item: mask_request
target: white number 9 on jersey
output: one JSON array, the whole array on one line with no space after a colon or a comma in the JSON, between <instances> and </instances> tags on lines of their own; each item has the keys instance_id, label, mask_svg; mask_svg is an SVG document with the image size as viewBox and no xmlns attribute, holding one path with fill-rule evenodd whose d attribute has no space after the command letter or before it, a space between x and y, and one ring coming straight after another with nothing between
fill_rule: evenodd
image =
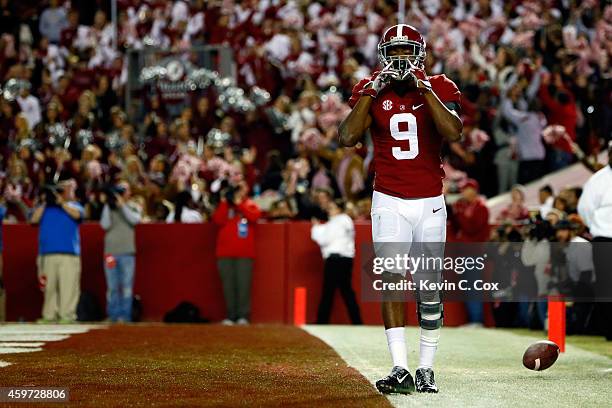
<instances>
[{"instance_id":1,"label":"white number 9 on jersey","mask_svg":"<svg viewBox=\"0 0 612 408\"><path fill-rule=\"evenodd\" d=\"M414 159L418 156L419 152L417 129L417 123L415 115L411 113L400 113L398 114L394 114L390 119L390 128L391 136L396 140L405 141L403 140L408 140L409 144L408 150L402 150L402 148L398 146L392 147L392 155L398 160L409 160ZM403 131L399 130L399 123L407 123L408 125L407 130Z\"/></svg>"}]
</instances>

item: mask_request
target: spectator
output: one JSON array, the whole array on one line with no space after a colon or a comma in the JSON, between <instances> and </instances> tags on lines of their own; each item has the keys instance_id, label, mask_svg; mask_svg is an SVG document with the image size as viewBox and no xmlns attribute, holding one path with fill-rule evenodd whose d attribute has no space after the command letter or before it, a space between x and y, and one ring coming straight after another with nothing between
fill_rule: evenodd
<instances>
[{"instance_id":1,"label":"spectator","mask_svg":"<svg viewBox=\"0 0 612 408\"><path fill-rule=\"evenodd\" d=\"M574 97L570 90L565 88L562 82L561 75L557 74L554 77L554 83L550 84L550 76L546 75L539 92L539 96L547 112L547 120L550 124L563 126L572 142L576 142L576 130L578 115ZM556 170L564 167L571 163L572 155L571 149L553 149L552 154L552 162L551 170ZM551 88L553 92L551 96Z\"/></svg>"},{"instance_id":2,"label":"spectator","mask_svg":"<svg viewBox=\"0 0 612 408\"><path fill-rule=\"evenodd\" d=\"M38 269L39 279L44 289L44 301L41 323L55 322L59 319L59 323L73 323L76 319L76 310L80 295L80 279L81 269L80 254L81 250L79 230L79 225L83 218L85 209L76 201L74 196L75 184L74 179L61 182L57 187L47 187L44 192L43 203L37 207L31 218L32 224L39 224L39 248Z\"/></svg>"},{"instance_id":3,"label":"spectator","mask_svg":"<svg viewBox=\"0 0 612 408\"><path fill-rule=\"evenodd\" d=\"M546 221L553 227L555 227L558 222L566 219L566 215L565 212L559 210L555 207L553 207L547 214L546 218L545 216L545 221Z\"/></svg>"},{"instance_id":4,"label":"spectator","mask_svg":"<svg viewBox=\"0 0 612 408\"><path fill-rule=\"evenodd\" d=\"M288 220L294 217L295 213L292 208L292 204L291 204L290 200L285 198L286 199L281 199L276 201L272 204L268 213L268 218L272 220L278 220L276 221L284 220Z\"/></svg>"},{"instance_id":5,"label":"spectator","mask_svg":"<svg viewBox=\"0 0 612 408\"><path fill-rule=\"evenodd\" d=\"M508 121L502 118L500 114L497 114L494 120L493 127L493 135L497 148L494 158L494 162L497 166L498 184L498 193L500 194L510 190L511 187L517 183L518 168L516 138L511 134Z\"/></svg>"},{"instance_id":6,"label":"spectator","mask_svg":"<svg viewBox=\"0 0 612 408\"><path fill-rule=\"evenodd\" d=\"M473 179L468 179L461 188L461 197L453 206L451 223L455 237L458 241L465 242L486 242L490 237L489 212L486 203L479 194L479 185L477 181Z\"/></svg>"},{"instance_id":7,"label":"spectator","mask_svg":"<svg viewBox=\"0 0 612 408\"><path fill-rule=\"evenodd\" d=\"M174 210L169 213L166 219L166 223L200 223L204 221L201 213L195 209L195 204L190 190L186 190L179 193L176 197Z\"/></svg>"},{"instance_id":8,"label":"spectator","mask_svg":"<svg viewBox=\"0 0 612 408\"><path fill-rule=\"evenodd\" d=\"M564 211L568 214L577 214L577 207L580 197L582 193L582 188L578 187L573 188L567 188L563 190L559 193L559 198L562 198L565 202L565 207Z\"/></svg>"},{"instance_id":9,"label":"spectator","mask_svg":"<svg viewBox=\"0 0 612 408\"><path fill-rule=\"evenodd\" d=\"M261 217L261 212L256 203L247 197L248 189L246 183L242 182L235 188L230 187L223 191L221 201L212 216L212 220L219 228L216 249L217 263L223 286L223 290L227 309L227 317L223 320L223 324L236 324L244 325L249 323L250 313L250 296L253 261L255 254L255 248L254 223Z\"/></svg>"},{"instance_id":10,"label":"spectator","mask_svg":"<svg viewBox=\"0 0 612 408\"><path fill-rule=\"evenodd\" d=\"M588 226L593 237L593 260L595 271L597 292L596 296L600 299L605 299L609 301L600 303L600 320L607 340L612 340L612 322L609 317L612 312L611 292L612 284L612 273L610 273L610 265L612 265L612 252L610 248L612 240L612 188L612 141L608 146L608 165L595 173L584 186L583 193L578 204L578 212Z\"/></svg>"},{"instance_id":11,"label":"spectator","mask_svg":"<svg viewBox=\"0 0 612 408\"><path fill-rule=\"evenodd\" d=\"M536 101L531 102L528 110L520 110L513 107L511 99L503 99L500 108L505 118L514 125L516 129L519 165L518 170L518 182L524 184L536 179L545 174L545 148L541 138L541 135L546 123L542 114L538 111L538 107Z\"/></svg>"},{"instance_id":12,"label":"spectator","mask_svg":"<svg viewBox=\"0 0 612 408\"><path fill-rule=\"evenodd\" d=\"M21 110L27 121L28 129L31 130L40 122L42 117L40 104L38 98L31 94L30 91L31 84L27 83L22 88L18 97L17 98L17 102Z\"/></svg>"},{"instance_id":13,"label":"spectator","mask_svg":"<svg viewBox=\"0 0 612 408\"><path fill-rule=\"evenodd\" d=\"M39 30L41 34L49 40L49 42L57 44L60 42L62 30L68 27L68 21L66 9L63 7L59 6L59 0L50 0L49 7L44 10L40 16L39 25Z\"/></svg>"},{"instance_id":14,"label":"spectator","mask_svg":"<svg viewBox=\"0 0 612 408\"><path fill-rule=\"evenodd\" d=\"M462 187L461 194L462 197L453 205L451 224L456 239L461 242L481 243L487 241L490 235L489 216L489 212L485 202L479 195L479 185L477 181L473 179L468 179ZM482 301L471 301L465 302L468 314L469 326L482 326L484 322L484 313ZM473 282L474 281L481 278L479 272L473 270L466 272L466 278ZM471 250L475 245L465 249Z\"/></svg>"},{"instance_id":15,"label":"spectator","mask_svg":"<svg viewBox=\"0 0 612 408\"><path fill-rule=\"evenodd\" d=\"M502 222L513 222L511 223L520 222L526 220L529 216L529 212L525 204L525 194L524 187L520 185L514 185L511 191L511 203L502 211L498 217L497 221L501 223Z\"/></svg>"},{"instance_id":16,"label":"spectator","mask_svg":"<svg viewBox=\"0 0 612 408\"><path fill-rule=\"evenodd\" d=\"M344 213L341 206L334 201L330 201L325 207L329 220L322 225L315 217L312 221L311 238L319 245L325 261L322 294L317 315L317 324L328 324L335 292L338 288L343 298L353 324L362 324L359 307L357 303L355 293L352 287L352 277L353 261L355 254L355 233L353 221L348 215Z\"/></svg>"},{"instance_id":17,"label":"spectator","mask_svg":"<svg viewBox=\"0 0 612 408\"><path fill-rule=\"evenodd\" d=\"M104 255L104 264L107 286L107 313L111 322L130 322L132 318L132 307L136 249L134 231L135 227L141 220L141 208L131 198L129 183L122 182L106 191L106 202L103 209L100 223L105 232Z\"/></svg>"},{"instance_id":18,"label":"spectator","mask_svg":"<svg viewBox=\"0 0 612 408\"><path fill-rule=\"evenodd\" d=\"M545 185L539 189L539 200L540 206L539 210L541 218L546 218L547 214L553 207L554 199L555 199L551 185Z\"/></svg>"}]
</instances>

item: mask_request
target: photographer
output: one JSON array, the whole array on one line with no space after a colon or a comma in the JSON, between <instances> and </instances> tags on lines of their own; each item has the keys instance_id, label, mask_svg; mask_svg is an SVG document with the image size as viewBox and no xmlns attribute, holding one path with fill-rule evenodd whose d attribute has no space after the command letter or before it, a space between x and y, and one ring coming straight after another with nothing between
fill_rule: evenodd
<instances>
[{"instance_id":1,"label":"photographer","mask_svg":"<svg viewBox=\"0 0 612 408\"><path fill-rule=\"evenodd\" d=\"M100 224L105 231L104 260L104 266L107 285L107 314L112 322L120 321L125 322L131 321L135 262L135 245L134 228L141 221L142 211L140 207L130 199L131 194L129 184L125 181L111 187L105 193L106 202L103 209Z\"/></svg>"},{"instance_id":2,"label":"photographer","mask_svg":"<svg viewBox=\"0 0 612 408\"><path fill-rule=\"evenodd\" d=\"M533 268L533 274L535 278L536 294L539 300L536 304L538 318L543 327L547 330L547 304L546 299L551 278L548 269L550 265L551 255L550 237L553 237L554 232L549 222L538 218L528 225L525 232L525 240L521 249L521 260L524 266ZM523 319L529 315L525 307L530 308L526 303L522 303L521 307ZM525 295L531 297L532 292L528 291ZM524 323L529 324L529 319ZM525 287L523 289L532 289Z\"/></svg>"},{"instance_id":3,"label":"photographer","mask_svg":"<svg viewBox=\"0 0 612 408\"><path fill-rule=\"evenodd\" d=\"M320 246L324 260L325 258L322 294L317 315L317 324L329 324L334 294L338 287L343 298L353 324L362 324L360 311L352 285L352 272L355 253L355 233L353 220L344 212L341 205L332 200L325 206L328 216L328 222L321 224L317 218L312 218L311 239Z\"/></svg>"},{"instance_id":4,"label":"photographer","mask_svg":"<svg viewBox=\"0 0 612 408\"><path fill-rule=\"evenodd\" d=\"M43 204L36 208L31 218L31 224L39 224L39 248L38 269L39 279L44 292L44 300L41 322L53 322L59 319L59 323L73 323L76 319L76 310L80 294L80 276L81 270L79 224L83 220L84 208L73 199L76 183L72 180L62 181L58 186L47 186L43 188Z\"/></svg>"},{"instance_id":5,"label":"photographer","mask_svg":"<svg viewBox=\"0 0 612 408\"><path fill-rule=\"evenodd\" d=\"M227 318L222 322L226 324L248 324L250 309L250 292L253 262L255 255L255 239L252 225L260 218L261 212L256 203L247 196L248 187L244 181L237 186L230 186L222 190L220 202L212 217L213 222L219 226L216 249L217 263L222 282L227 309Z\"/></svg>"}]
</instances>

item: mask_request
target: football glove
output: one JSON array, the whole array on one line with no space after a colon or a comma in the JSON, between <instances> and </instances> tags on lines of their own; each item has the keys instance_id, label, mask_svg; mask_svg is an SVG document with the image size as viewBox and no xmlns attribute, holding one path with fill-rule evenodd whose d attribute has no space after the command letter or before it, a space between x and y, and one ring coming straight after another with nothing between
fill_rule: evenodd
<instances>
[{"instance_id":1,"label":"football glove","mask_svg":"<svg viewBox=\"0 0 612 408\"><path fill-rule=\"evenodd\" d=\"M376 98L379 92L386 87L387 84L392 80L400 78L399 72L392 68L392 63L389 63L383 70L379 72L375 79L370 81L364 85L363 89L360 92L361 95L366 95L371 97Z\"/></svg>"},{"instance_id":2,"label":"football glove","mask_svg":"<svg viewBox=\"0 0 612 408\"><path fill-rule=\"evenodd\" d=\"M409 63L412 67L404 73L401 79L404 80L408 80L412 82L416 88L422 91L431 91L431 85L426 74L424 70L414 65L409 59Z\"/></svg>"}]
</instances>

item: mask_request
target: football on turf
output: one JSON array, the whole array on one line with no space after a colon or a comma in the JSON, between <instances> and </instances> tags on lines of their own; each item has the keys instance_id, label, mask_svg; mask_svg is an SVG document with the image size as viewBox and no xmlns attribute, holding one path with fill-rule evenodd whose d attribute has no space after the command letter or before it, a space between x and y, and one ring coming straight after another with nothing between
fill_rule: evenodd
<instances>
[{"instance_id":1,"label":"football on turf","mask_svg":"<svg viewBox=\"0 0 612 408\"><path fill-rule=\"evenodd\" d=\"M545 370L554 364L558 357L560 352L558 345L551 341L543 340L531 344L526 350L523 356L523 364L527 369L538 371Z\"/></svg>"}]
</instances>

